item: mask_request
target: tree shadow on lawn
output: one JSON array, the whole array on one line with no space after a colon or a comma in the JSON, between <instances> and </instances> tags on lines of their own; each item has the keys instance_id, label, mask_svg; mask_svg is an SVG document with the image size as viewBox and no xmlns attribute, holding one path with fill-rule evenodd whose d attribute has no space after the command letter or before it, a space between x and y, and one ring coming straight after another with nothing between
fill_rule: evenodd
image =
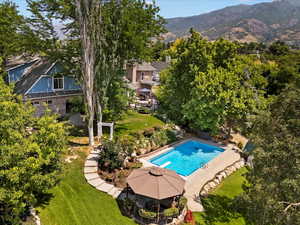
<instances>
[{"instance_id":1,"label":"tree shadow on lawn","mask_svg":"<svg viewBox=\"0 0 300 225\"><path fill-rule=\"evenodd\" d=\"M233 199L224 196L216 195L210 195L206 198L202 199L202 203L205 209L205 213L202 216L202 217L207 225L212 225L218 223L228 223L232 220L240 218L241 216L242 215L237 212Z\"/></svg>"},{"instance_id":2,"label":"tree shadow on lawn","mask_svg":"<svg viewBox=\"0 0 300 225\"><path fill-rule=\"evenodd\" d=\"M49 204L51 200L54 196L54 194L49 192L47 193L42 194L37 197L38 201L36 205L41 208L44 208L49 205Z\"/></svg>"}]
</instances>

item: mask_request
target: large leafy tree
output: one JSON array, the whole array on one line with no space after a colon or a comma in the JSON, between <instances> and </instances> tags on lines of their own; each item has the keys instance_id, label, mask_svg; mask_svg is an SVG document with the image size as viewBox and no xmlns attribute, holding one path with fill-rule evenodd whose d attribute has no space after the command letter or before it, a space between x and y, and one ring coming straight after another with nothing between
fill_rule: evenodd
<instances>
[{"instance_id":1,"label":"large leafy tree","mask_svg":"<svg viewBox=\"0 0 300 225\"><path fill-rule=\"evenodd\" d=\"M52 187L58 182L60 170L62 165L62 154L65 150L66 138L66 132L63 124L58 122L54 115L46 115L40 118L34 117L34 112L33 107L29 104L24 104L21 98L12 93L12 88L6 85L2 79L0 79L0 168L0 224L20 224L20 216L25 214L30 206L35 206L42 201L43 197L48 191Z\"/></svg>"},{"instance_id":2,"label":"large leafy tree","mask_svg":"<svg viewBox=\"0 0 300 225\"><path fill-rule=\"evenodd\" d=\"M9 57L28 52L31 53L37 49L35 43L39 40L34 34L26 21L23 16L20 15L17 9L17 7L13 2L9 1L0 2L0 55L2 58L2 62L1 67L5 68L8 61Z\"/></svg>"},{"instance_id":3,"label":"large leafy tree","mask_svg":"<svg viewBox=\"0 0 300 225\"><path fill-rule=\"evenodd\" d=\"M258 148L253 151L254 156L253 167L248 173L247 178L249 184L245 189L245 194L241 197L238 205L243 209L246 217L250 223L264 225L283 225L300 224L300 133L300 88L293 85L285 89L277 98L275 102L271 105L269 110L261 114L256 118L250 131L252 140Z\"/></svg>"},{"instance_id":4,"label":"large leafy tree","mask_svg":"<svg viewBox=\"0 0 300 225\"><path fill-rule=\"evenodd\" d=\"M266 80L262 75L264 68L258 59L245 56L239 56L237 53L237 45L228 41L220 39L214 42L209 42L204 39L197 33L192 31L191 37L186 40L179 40L173 45L169 51L173 59L170 69L162 76L162 85L159 92L159 97L162 103L163 108L170 118L177 122L194 128L216 132L220 127L225 126L230 134L231 128L239 122L244 122L248 115L256 112L265 105L264 93L263 89L266 84Z\"/></svg>"},{"instance_id":5,"label":"large leafy tree","mask_svg":"<svg viewBox=\"0 0 300 225\"><path fill-rule=\"evenodd\" d=\"M161 34L163 21L157 14L159 9L153 4L148 4L144 1L140 0L128 0L103 2L99 1L74 1L66 0L62 1L38 0L31 0L30 3L34 18L47 17L44 21L45 27L51 24L48 19L57 19L70 22L65 25L66 39L60 49L61 56L56 57L61 59L69 73L77 74L80 81L83 87L89 120L89 130L90 144L93 145L93 122L96 109L100 126L103 112L107 106L115 105L110 103L108 97L115 93L120 93L110 89L111 82L121 82L121 78L124 73L123 67L125 62L131 60L137 60L147 58L149 50L147 47L151 37ZM97 132L101 133L100 128ZM118 85L120 88L124 85ZM39 22L38 26L42 26Z\"/></svg>"},{"instance_id":6,"label":"large leafy tree","mask_svg":"<svg viewBox=\"0 0 300 225\"><path fill-rule=\"evenodd\" d=\"M115 100L119 100L122 98L115 98L117 94L123 93L122 99L125 99L126 89L124 85L122 85L125 73L124 66L128 61L137 60L141 60L149 58L149 54L151 50L148 46L150 43L150 38L160 35L163 30L162 25L164 20L156 14L159 12L159 8L152 4L148 4L144 1L128 0L124 0L120 1L111 1L103 5L101 13L102 19L102 32L96 43L98 47L96 69L96 80L95 91L97 103L98 135L101 136L102 132L102 124L103 110L111 110L117 112L124 108L122 105L118 105L113 102ZM117 88L120 89L116 91L112 88ZM113 107L107 109L108 106Z\"/></svg>"}]
</instances>

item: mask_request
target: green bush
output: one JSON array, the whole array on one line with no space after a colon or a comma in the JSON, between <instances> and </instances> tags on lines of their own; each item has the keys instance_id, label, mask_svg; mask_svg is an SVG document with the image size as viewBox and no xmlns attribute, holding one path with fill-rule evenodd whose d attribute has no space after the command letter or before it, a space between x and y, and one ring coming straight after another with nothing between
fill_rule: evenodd
<instances>
[{"instance_id":1,"label":"green bush","mask_svg":"<svg viewBox=\"0 0 300 225\"><path fill-rule=\"evenodd\" d=\"M167 144L168 142L168 138L166 134L165 130L160 130L162 131L155 132L151 138L151 139L155 144L159 146L163 146Z\"/></svg>"},{"instance_id":2,"label":"green bush","mask_svg":"<svg viewBox=\"0 0 300 225\"><path fill-rule=\"evenodd\" d=\"M175 132L171 129L166 129L166 135L168 139L168 143L171 143L176 141L177 139Z\"/></svg>"},{"instance_id":3,"label":"green bush","mask_svg":"<svg viewBox=\"0 0 300 225\"><path fill-rule=\"evenodd\" d=\"M155 219L157 217L157 213L145 210L146 209L139 209L139 210L138 212L140 217L148 219Z\"/></svg>"},{"instance_id":4,"label":"green bush","mask_svg":"<svg viewBox=\"0 0 300 225\"><path fill-rule=\"evenodd\" d=\"M139 162L134 162L136 163L131 163L130 165L130 169L137 169L142 167L143 165L143 163Z\"/></svg>"},{"instance_id":5,"label":"green bush","mask_svg":"<svg viewBox=\"0 0 300 225\"><path fill-rule=\"evenodd\" d=\"M131 156L133 152L135 149L135 144L136 146L135 140L132 136L128 135L126 135L118 138L115 143L119 149L119 152L125 156L123 157L130 156Z\"/></svg>"},{"instance_id":6,"label":"green bush","mask_svg":"<svg viewBox=\"0 0 300 225\"><path fill-rule=\"evenodd\" d=\"M144 136L148 138L152 136L153 135L155 130L153 129L155 128L148 128L150 129L146 129L143 133Z\"/></svg>"},{"instance_id":7,"label":"green bush","mask_svg":"<svg viewBox=\"0 0 300 225\"><path fill-rule=\"evenodd\" d=\"M70 104L71 110L72 113L76 113L85 114L86 111L83 98L82 96L75 96L68 100L68 104Z\"/></svg>"},{"instance_id":8,"label":"green bush","mask_svg":"<svg viewBox=\"0 0 300 225\"><path fill-rule=\"evenodd\" d=\"M103 140L102 149L101 153L100 151L100 156L98 164L99 164L100 169L111 172L115 169L117 169L121 167L125 158L122 158L120 154L120 150L118 146L114 141L107 140Z\"/></svg>"},{"instance_id":9,"label":"green bush","mask_svg":"<svg viewBox=\"0 0 300 225\"><path fill-rule=\"evenodd\" d=\"M140 107L138 110L139 113L146 114L150 114L151 112L151 110L149 108L145 107Z\"/></svg>"},{"instance_id":10,"label":"green bush","mask_svg":"<svg viewBox=\"0 0 300 225\"><path fill-rule=\"evenodd\" d=\"M181 196L179 200L179 203L178 204L180 209L182 210L187 204L187 198L183 196Z\"/></svg>"},{"instance_id":11,"label":"green bush","mask_svg":"<svg viewBox=\"0 0 300 225\"><path fill-rule=\"evenodd\" d=\"M102 151L100 152L99 165L100 169L105 170L111 172L115 169L117 169L121 168L126 157L131 156L134 150L135 146L135 142L133 137L129 136L123 136L113 141L108 140L104 138L102 145Z\"/></svg>"},{"instance_id":12,"label":"green bush","mask_svg":"<svg viewBox=\"0 0 300 225\"><path fill-rule=\"evenodd\" d=\"M242 150L243 150L244 145L243 144L242 142L238 142L237 147Z\"/></svg>"},{"instance_id":13,"label":"green bush","mask_svg":"<svg viewBox=\"0 0 300 225\"><path fill-rule=\"evenodd\" d=\"M169 209L165 209L163 212L163 215L166 217L173 217L179 215L179 209L177 208L167 208Z\"/></svg>"}]
</instances>

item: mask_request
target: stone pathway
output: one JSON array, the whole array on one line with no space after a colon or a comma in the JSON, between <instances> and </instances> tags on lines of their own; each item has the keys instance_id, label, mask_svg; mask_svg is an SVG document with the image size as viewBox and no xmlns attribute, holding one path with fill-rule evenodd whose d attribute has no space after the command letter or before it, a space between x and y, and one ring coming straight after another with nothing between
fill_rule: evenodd
<instances>
[{"instance_id":1,"label":"stone pathway","mask_svg":"<svg viewBox=\"0 0 300 225\"><path fill-rule=\"evenodd\" d=\"M118 197L122 191L122 189L116 187L102 180L98 174L98 164L99 154L99 150L93 150L89 155L86 160L84 167L84 175L87 182L92 186L98 190L106 193L110 195L114 198Z\"/></svg>"}]
</instances>

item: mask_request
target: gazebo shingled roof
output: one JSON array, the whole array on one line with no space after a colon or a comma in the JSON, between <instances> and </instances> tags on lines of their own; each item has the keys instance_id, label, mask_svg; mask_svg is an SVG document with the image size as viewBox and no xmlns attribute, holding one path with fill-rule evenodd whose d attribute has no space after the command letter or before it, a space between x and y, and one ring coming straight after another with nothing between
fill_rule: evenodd
<instances>
[{"instance_id":1,"label":"gazebo shingled roof","mask_svg":"<svg viewBox=\"0 0 300 225\"><path fill-rule=\"evenodd\" d=\"M127 179L128 184L134 192L134 193L155 199L160 200L176 196L182 195L184 190L185 180L179 175L175 172L167 169L156 167L149 167L147 168L136 169L132 172Z\"/></svg>"}]
</instances>

